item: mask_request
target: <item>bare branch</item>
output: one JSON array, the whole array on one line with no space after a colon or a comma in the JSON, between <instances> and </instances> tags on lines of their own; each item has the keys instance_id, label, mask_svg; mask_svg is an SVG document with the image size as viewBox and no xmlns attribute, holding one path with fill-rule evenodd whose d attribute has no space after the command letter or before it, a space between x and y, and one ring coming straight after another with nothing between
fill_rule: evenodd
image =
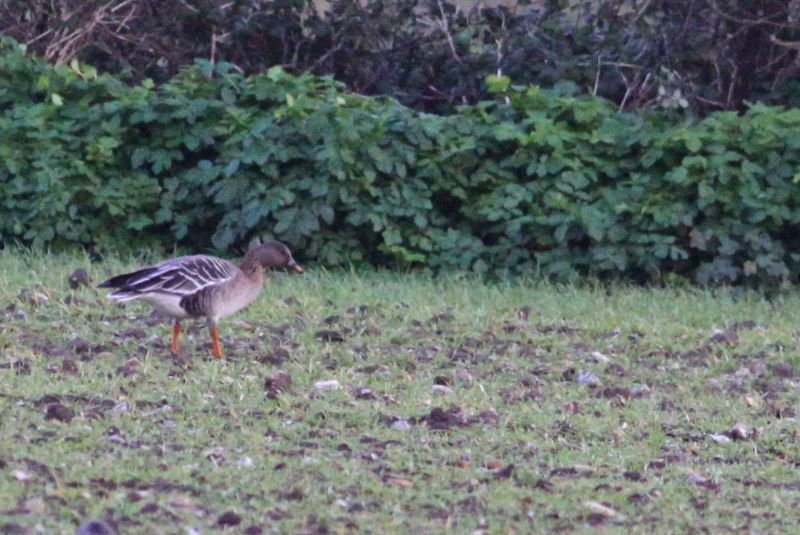
<instances>
[{"instance_id":1,"label":"bare branch","mask_svg":"<svg viewBox=\"0 0 800 535\"><path fill-rule=\"evenodd\" d=\"M597 61L597 66L594 87L593 85L592 95L596 97L597 93L600 79L602 62L600 56L598 56Z\"/></svg>"},{"instance_id":2,"label":"bare branch","mask_svg":"<svg viewBox=\"0 0 800 535\"><path fill-rule=\"evenodd\" d=\"M753 19L735 16L723 11L719 6L716 0L709 0L709 4L713 11L723 18L740 25L752 26L769 25L775 26L781 28L785 27L785 23L778 22L774 22L770 19L778 15L777 14L757 19Z\"/></svg>"},{"instance_id":3,"label":"bare branch","mask_svg":"<svg viewBox=\"0 0 800 535\"><path fill-rule=\"evenodd\" d=\"M449 47L454 58L457 62L462 63L462 60L458 53L450 30L449 23L442 4L441 0L437 0L441 18L438 20L440 28L445 34Z\"/></svg>"},{"instance_id":4,"label":"bare branch","mask_svg":"<svg viewBox=\"0 0 800 535\"><path fill-rule=\"evenodd\" d=\"M769 35L770 42L778 46L794 50L800 50L800 41L795 41L791 42L787 41L783 41L779 39L774 35Z\"/></svg>"}]
</instances>

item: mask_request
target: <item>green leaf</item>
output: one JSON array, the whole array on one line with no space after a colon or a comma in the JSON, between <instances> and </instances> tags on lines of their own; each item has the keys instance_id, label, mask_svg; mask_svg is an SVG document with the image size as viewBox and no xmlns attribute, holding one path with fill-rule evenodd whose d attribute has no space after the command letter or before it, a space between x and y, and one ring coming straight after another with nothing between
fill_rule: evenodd
<instances>
[{"instance_id":1,"label":"green leaf","mask_svg":"<svg viewBox=\"0 0 800 535\"><path fill-rule=\"evenodd\" d=\"M493 74L486 77L486 83L490 93L494 93L494 94L506 92L509 88L511 81L509 77L505 76L498 76Z\"/></svg>"},{"instance_id":2,"label":"green leaf","mask_svg":"<svg viewBox=\"0 0 800 535\"><path fill-rule=\"evenodd\" d=\"M234 159L229 162L226 166L224 170L224 176L229 177L235 174L238 170L240 165L240 161L238 159Z\"/></svg>"}]
</instances>

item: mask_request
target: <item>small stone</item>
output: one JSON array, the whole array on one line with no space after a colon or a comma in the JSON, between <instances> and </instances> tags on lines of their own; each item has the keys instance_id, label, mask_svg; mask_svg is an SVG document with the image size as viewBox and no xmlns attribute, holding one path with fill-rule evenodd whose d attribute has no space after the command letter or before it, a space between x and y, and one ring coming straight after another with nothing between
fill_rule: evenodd
<instances>
[{"instance_id":1,"label":"small stone","mask_svg":"<svg viewBox=\"0 0 800 535\"><path fill-rule=\"evenodd\" d=\"M241 469L246 468L252 467L254 463L252 459L251 458L247 456L242 456L237 462L237 467Z\"/></svg>"},{"instance_id":2,"label":"small stone","mask_svg":"<svg viewBox=\"0 0 800 535\"><path fill-rule=\"evenodd\" d=\"M731 438L728 436L724 434L718 433L713 433L715 434L710 434L709 437L716 442L722 444L731 442Z\"/></svg>"},{"instance_id":3,"label":"small stone","mask_svg":"<svg viewBox=\"0 0 800 535\"><path fill-rule=\"evenodd\" d=\"M11 472L12 477L13 477L19 481L28 481L32 479L32 476L26 472L20 469L16 469Z\"/></svg>"},{"instance_id":4,"label":"small stone","mask_svg":"<svg viewBox=\"0 0 800 535\"><path fill-rule=\"evenodd\" d=\"M444 395L450 395L454 393L453 389L447 386L438 384L436 384L432 386L433 391L435 394Z\"/></svg>"},{"instance_id":5,"label":"small stone","mask_svg":"<svg viewBox=\"0 0 800 535\"><path fill-rule=\"evenodd\" d=\"M695 472L691 472L687 478L687 482L694 484L703 483L704 483L709 480L708 479L701 475Z\"/></svg>"},{"instance_id":6,"label":"small stone","mask_svg":"<svg viewBox=\"0 0 800 535\"><path fill-rule=\"evenodd\" d=\"M318 381L314 383L314 388L319 391L323 391L338 390L342 387L338 380L327 380L325 381Z\"/></svg>"},{"instance_id":7,"label":"small stone","mask_svg":"<svg viewBox=\"0 0 800 535\"><path fill-rule=\"evenodd\" d=\"M411 425L408 421L404 419L402 419L395 421L391 426L391 428L396 430L403 431L407 431L411 429Z\"/></svg>"},{"instance_id":8,"label":"small stone","mask_svg":"<svg viewBox=\"0 0 800 535\"><path fill-rule=\"evenodd\" d=\"M590 372L583 371L576 374L575 379L576 382L581 385L597 386L601 384L601 380L594 374Z\"/></svg>"},{"instance_id":9,"label":"small stone","mask_svg":"<svg viewBox=\"0 0 800 535\"><path fill-rule=\"evenodd\" d=\"M199 511L200 509L195 504L192 499L187 496L181 496L179 495L170 501L170 506L175 508L182 509L194 510Z\"/></svg>"},{"instance_id":10,"label":"small stone","mask_svg":"<svg viewBox=\"0 0 800 535\"><path fill-rule=\"evenodd\" d=\"M749 437L749 433L746 427L742 423L738 423L734 425L734 426L730 434L734 440L747 440Z\"/></svg>"},{"instance_id":11,"label":"small stone","mask_svg":"<svg viewBox=\"0 0 800 535\"><path fill-rule=\"evenodd\" d=\"M34 306L38 306L50 301L49 295L41 291L24 288L18 293L18 299L23 302L27 303Z\"/></svg>"},{"instance_id":12,"label":"small stone","mask_svg":"<svg viewBox=\"0 0 800 535\"><path fill-rule=\"evenodd\" d=\"M220 464L224 459L224 454L225 450L222 446L219 446L208 449L203 455L210 460L216 464Z\"/></svg>"},{"instance_id":13,"label":"small stone","mask_svg":"<svg viewBox=\"0 0 800 535\"><path fill-rule=\"evenodd\" d=\"M624 516L614 509L613 508L601 503L593 501L586 501L583 505L593 512L610 518L614 518L618 520L623 520Z\"/></svg>"},{"instance_id":14,"label":"small stone","mask_svg":"<svg viewBox=\"0 0 800 535\"><path fill-rule=\"evenodd\" d=\"M472 374L470 374L467 370L463 369L458 369L456 372L456 378L461 382L470 385L474 382L474 378Z\"/></svg>"},{"instance_id":15,"label":"small stone","mask_svg":"<svg viewBox=\"0 0 800 535\"><path fill-rule=\"evenodd\" d=\"M590 355L593 361L597 362L598 363L606 363L610 362L610 358L605 355L602 353L597 351L593 351Z\"/></svg>"},{"instance_id":16,"label":"small stone","mask_svg":"<svg viewBox=\"0 0 800 535\"><path fill-rule=\"evenodd\" d=\"M30 514L39 516L43 514L46 508L45 503L43 499L38 497L33 498L26 499L22 504L22 509L26 510Z\"/></svg>"},{"instance_id":17,"label":"small stone","mask_svg":"<svg viewBox=\"0 0 800 535\"><path fill-rule=\"evenodd\" d=\"M165 429L176 429L177 427L177 423L175 420L171 419L166 419L161 423L161 427Z\"/></svg>"}]
</instances>

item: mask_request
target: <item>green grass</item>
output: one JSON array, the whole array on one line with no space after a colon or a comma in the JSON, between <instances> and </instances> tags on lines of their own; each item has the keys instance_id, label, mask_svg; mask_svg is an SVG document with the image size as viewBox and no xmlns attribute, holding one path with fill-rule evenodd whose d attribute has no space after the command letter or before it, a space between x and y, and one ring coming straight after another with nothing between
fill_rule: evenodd
<instances>
[{"instance_id":1,"label":"green grass","mask_svg":"<svg viewBox=\"0 0 800 535\"><path fill-rule=\"evenodd\" d=\"M77 267L86 267L96 282L135 265L115 258L101 264L82 257L0 252L0 467L0 529L69 534L85 517L112 518L124 534L212 532L222 514L232 510L241 523L229 532L270 533L328 532L513 533L594 530L667 533L697 530L794 531L800 493L796 420L800 302L794 295L772 303L746 293L735 300L723 291L553 286L533 283L486 284L471 277L430 278L413 274L328 272L312 268L304 275L275 274L254 306L221 324L226 360L214 360L203 325L189 328L177 359L168 353L170 324L151 321L149 306L134 302L121 307L89 287L70 291L66 277ZM291 376L291 389L271 396L264 382L283 371ZM23 287L50 296L36 306L17 298ZM75 414L70 422L45 417L60 405ZM314 336L320 330L338 331L344 342L324 342ZM317 392L316 381L339 380L341 390ZM748 431L747 439L724 441L738 423ZM439 407L456 415L434 430ZM599 385L579 384L593 374ZM452 391L434 391L437 381ZM517 311L530 306L527 320Z\"/></svg>"}]
</instances>

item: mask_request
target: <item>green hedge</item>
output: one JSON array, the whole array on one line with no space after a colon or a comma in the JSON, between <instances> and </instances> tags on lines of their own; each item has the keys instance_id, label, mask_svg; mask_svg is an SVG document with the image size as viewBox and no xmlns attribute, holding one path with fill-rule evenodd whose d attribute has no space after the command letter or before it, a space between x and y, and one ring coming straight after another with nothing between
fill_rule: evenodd
<instances>
[{"instance_id":1,"label":"green hedge","mask_svg":"<svg viewBox=\"0 0 800 535\"><path fill-rule=\"evenodd\" d=\"M199 63L160 87L147 82L133 87L79 64L54 68L6 40L0 48L0 238L4 244L19 243L58 248L76 245L100 249L179 244L197 250L225 250L241 246L255 235L269 234L290 244L302 258L332 265L363 262L516 273L539 273L565 280L578 274L648 281L669 272L703 283L728 282L775 285L797 278L800 201L800 110L753 106L747 114L719 113L697 123L675 123L660 115L621 114L605 100L574 97L567 92L511 86L505 77L487 80L497 100L463 108L448 117L416 113L390 99L365 98L347 93L332 79L288 75L278 68L246 78L229 66Z\"/></svg>"}]
</instances>

